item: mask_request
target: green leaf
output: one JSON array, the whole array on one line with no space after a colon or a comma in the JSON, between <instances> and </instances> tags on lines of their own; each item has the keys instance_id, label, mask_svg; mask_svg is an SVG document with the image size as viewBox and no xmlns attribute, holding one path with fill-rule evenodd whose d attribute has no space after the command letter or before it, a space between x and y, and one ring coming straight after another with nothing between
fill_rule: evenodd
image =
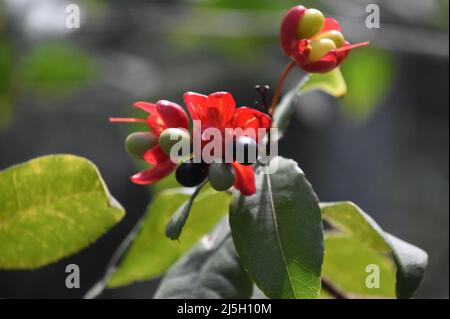
<instances>
[{"instance_id":1,"label":"green leaf","mask_svg":"<svg viewBox=\"0 0 450 319\"><path fill-rule=\"evenodd\" d=\"M163 179L151 185L151 189L152 193L156 193L169 189L180 187L180 185L176 179L175 174L175 172ZM142 165L142 168L148 168L148 163L144 163L144 165Z\"/></svg>"},{"instance_id":2,"label":"green leaf","mask_svg":"<svg viewBox=\"0 0 450 319\"><path fill-rule=\"evenodd\" d=\"M347 61L341 67L348 86L348 94L342 100L344 110L350 115L356 118L365 118L372 113L374 108L386 94L392 83L394 72L394 62L391 54L385 51L380 50L376 50L372 48L361 48L352 52Z\"/></svg>"},{"instance_id":3,"label":"green leaf","mask_svg":"<svg viewBox=\"0 0 450 319\"><path fill-rule=\"evenodd\" d=\"M227 212L230 200L230 196L224 192L216 192L209 187L205 187L192 206L190 217L185 226L179 242L169 240L165 235L166 225L171 216L190 196L192 192L182 188L162 191L156 194L154 199L149 207L141 230L108 284L109 289L128 284L132 282L150 279L159 276L178 260L181 255L189 249L206 233L212 229Z\"/></svg>"},{"instance_id":4,"label":"green leaf","mask_svg":"<svg viewBox=\"0 0 450 319\"><path fill-rule=\"evenodd\" d=\"M193 204L202 187L205 184L201 184L196 188L195 192L191 195L189 199L180 206L173 215L170 220L166 227L166 231L165 232L166 236L173 240L178 239L190 213Z\"/></svg>"},{"instance_id":5,"label":"green leaf","mask_svg":"<svg viewBox=\"0 0 450 319\"><path fill-rule=\"evenodd\" d=\"M253 288L253 284L240 264L239 259L233 244L227 218L225 218L218 225L213 232L203 237L198 244L180 259L168 272L161 283L154 297L157 299L177 298L175 299L247 299L251 297Z\"/></svg>"},{"instance_id":6,"label":"green leaf","mask_svg":"<svg viewBox=\"0 0 450 319\"><path fill-rule=\"evenodd\" d=\"M419 287L428 263L428 256L426 252L421 249L398 238L385 232L385 236L390 244L393 252L395 262L397 266L397 272L396 276L397 280L396 285L396 293L398 298L411 298Z\"/></svg>"},{"instance_id":7,"label":"green leaf","mask_svg":"<svg viewBox=\"0 0 450 319\"><path fill-rule=\"evenodd\" d=\"M339 98L344 96L347 92L347 86L343 76L339 68L336 68L331 71L327 73L317 73L311 74L308 81L304 84L300 91L302 95L303 94L313 91L318 90L322 91L332 96Z\"/></svg>"},{"instance_id":8,"label":"green leaf","mask_svg":"<svg viewBox=\"0 0 450 319\"><path fill-rule=\"evenodd\" d=\"M272 126L278 129L278 133L276 139L277 140L281 139L283 136L290 123L290 120L294 110L295 102L299 95L297 88L286 93L281 101L276 108L272 118Z\"/></svg>"},{"instance_id":9,"label":"green leaf","mask_svg":"<svg viewBox=\"0 0 450 319\"><path fill-rule=\"evenodd\" d=\"M306 74L302 80L298 84L295 88L286 93L282 100L277 106L273 115L272 120L272 126L278 128L278 135L275 140L281 139L290 122L290 119L294 110L296 100L300 97L300 93L303 86L309 81L310 75Z\"/></svg>"},{"instance_id":10,"label":"green leaf","mask_svg":"<svg viewBox=\"0 0 450 319\"><path fill-rule=\"evenodd\" d=\"M97 239L105 232L122 219L124 215L124 210L110 194L97 169L91 162L83 158L71 155L54 155L37 158L22 164L17 165L0 172L0 269L31 269L43 266L79 251Z\"/></svg>"},{"instance_id":11,"label":"green leaf","mask_svg":"<svg viewBox=\"0 0 450 319\"><path fill-rule=\"evenodd\" d=\"M241 259L241 263L257 286L270 298L317 298L320 290L320 278L323 255L323 236L322 225L318 200L311 186L300 169L294 161L278 157L272 160L270 164L272 168L277 167L276 171L268 174L269 167L259 167L256 173L256 180L257 190L255 195L249 196L236 195L230 209L230 223L234 242Z\"/></svg>"},{"instance_id":12,"label":"green leaf","mask_svg":"<svg viewBox=\"0 0 450 319\"><path fill-rule=\"evenodd\" d=\"M267 298L261 290L255 285L253 285L253 292L251 298L252 299L267 299Z\"/></svg>"},{"instance_id":13,"label":"green leaf","mask_svg":"<svg viewBox=\"0 0 450 319\"><path fill-rule=\"evenodd\" d=\"M357 296L376 297L395 298L395 265L392 259L386 257L386 250L378 251L370 247L363 241L341 234L327 234L325 237L325 253L322 271L322 276L333 284L337 289L348 294ZM366 270L367 265L377 265L379 268L380 288L368 288L366 285L366 279L369 274Z\"/></svg>"},{"instance_id":14,"label":"green leaf","mask_svg":"<svg viewBox=\"0 0 450 319\"><path fill-rule=\"evenodd\" d=\"M396 279L395 290L398 298L411 298L419 286L427 264L427 254L419 248L404 242L383 231L374 220L352 202L321 203L322 215L325 220L342 233L341 238L332 236L329 242L327 237L326 244L331 245L326 251L323 272L324 277L335 283L356 293L367 293L367 289L361 290L361 285L355 291L355 285L347 282L355 279L360 273L365 271L365 267L361 271L363 255L367 257L366 265L372 263L380 266L382 285L381 289L372 288L369 294L376 294L382 296L393 296L394 284L392 273L395 268L389 265L394 264L396 269ZM355 256L351 259L347 259L348 263L345 267L341 262L344 255ZM345 241L347 246L336 244L337 241ZM350 278L349 273L354 273Z\"/></svg>"},{"instance_id":15,"label":"green leaf","mask_svg":"<svg viewBox=\"0 0 450 319\"><path fill-rule=\"evenodd\" d=\"M334 69L334 70L324 74L317 73L313 74L306 74L296 87L287 93L285 95L280 104L276 108L273 117L273 126L279 129L277 139L280 139L283 135L289 124L297 99L301 96L309 92L319 90L338 98L344 96L347 91L346 83L339 68Z\"/></svg>"}]
</instances>

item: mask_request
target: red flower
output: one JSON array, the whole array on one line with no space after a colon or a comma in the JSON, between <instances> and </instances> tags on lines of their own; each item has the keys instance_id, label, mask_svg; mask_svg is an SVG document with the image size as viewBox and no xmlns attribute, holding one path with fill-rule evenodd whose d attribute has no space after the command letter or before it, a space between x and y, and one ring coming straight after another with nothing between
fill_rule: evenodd
<instances>
[{"instance_id":1,"label":"red flower","mask_svg":"<svg viewBox=\"0 0 450 319\"><path fill-rule=\"evenodd\" d=\"M338 22L332 18L326 18L322 21L318 18L310 23L303 20L307 14L313 11L316 14L321 12L314 9L308 9L300 5L290 9L284 18L281 27L280 34L281 44L284 52L294 60L298 66L307 72L314 73L323 73L328 72L340 65L351 50L357 47L366 46L369 42L358 43L353 45L346 41L342 35L342 30ZM340 41L332 43L326 40L334 40L329 38L330 32L338 36ZM318 30L312 34L307 33L316 26L320 26ZM302 27L309 30L303 32ZM325 40L320 43L319 40ZM306 36L301 33L306 33Z\"/></svg>"},{"instance_id":2,"label":"red flower","mask_svg":"<svg viewBox=\"0 0 450 319\"><path fill-rule=\"evenodd\" d=\"M259 128L269 129L271 124L271 118L267 115L254 109L246 107L242 107L236 108L236 104L232 94L225 92L217 92L207 96L191 92L184 93L184 100L192 119L201 121L202 133L206 128L214 127L218 129L223 133L226 128L241 128L244 130L251 127L257 133ZM251 195L255 193L255 180L253 167L240 164L234 161L232 164L235 172L235 182L234 187L238 189L243 195Z\"/></svg>"},{"instance_id":3,"label":"red flower","mask_svg":"<svg viewBox=\"0 0 450 319\"><path fill-rule=\"evenodd\" d=\"M169 101L161 100L155 104L146 102L138 102L133 105L147 112L149 115L146 119L132 118L110 118L110 122L142 122L147 124L151 132L158 138L161 133L168 128L178 128L189 129L189 119L183 108L177 104ZM145 161L152 165L151 168L140 172L130 177L131 181L137 184L146 185L156 182L167 176L176 168L177 164L172 162L169 156L165 154L158 144L148 150L143 156Z\"/></svg>"}]
</instances>

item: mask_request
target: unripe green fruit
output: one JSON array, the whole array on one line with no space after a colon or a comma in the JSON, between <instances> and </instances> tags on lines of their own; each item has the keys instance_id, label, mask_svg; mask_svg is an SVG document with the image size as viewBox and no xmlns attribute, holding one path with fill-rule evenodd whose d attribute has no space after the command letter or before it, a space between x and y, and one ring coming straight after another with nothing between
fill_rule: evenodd
<instances>
[{"instance_id":1,"label":"unripe green fruit","mask_svg":"<svg viewBox=\"0 0 450 319\"><path fill-rule=\"evenodd\" d=\"M166 154L170 156L170 153L173 146L179 142L182 141L185 143L190 143L190 136L188 131L183 129L177 128L168 128L161 133L159 139L159 143L161 148Z\"/></svg>"},{"instance_id":2,"label":"unripe green fruit","mask_svg":"<svg viewBox=\"0 0 450 319\"><path fill-rule=\"evenodd\" d=\"M335 44L332 40L328 39L319 39L317 40L313 40L309 45L311 49L309 54L308 57L307 61L311 63L319 60L324 56L331 50L336 49L336 45Z\"/></svg>"},{"instance_id":3,"label":"unripe green fruit","mask_svg":"<svg viewBox=\"0 0 450 319\"><path fill-rule=\"evenodd\" d=\"M330 30L332 31L328 31L318 34L315 38L314 36L314 40L323 39L328 39L332 40L335 44L337 48L338 48L342 47L345 43L345 39L343 34L341 32L334 30Z\"/></svg>"},{"instance_id":4,"label":"unripe green fruit","mask_svg":"<svg viewBox=\"0 0 450 319\"><path fill-rule=\"evenodd\" d=\"M299 22L297 28L297 35L298 39L306 38L310 38L320 31L324 25L325 18L321 11L314 9L307 9L302 17Z\"/></svg>"},{"instance_id":5,"label":"unripe green fruit","mask_svg":"<svg viewBox=\"0 0 450 319\"><path fill-rule=\"evenodd\" d=\"M127 136L125 143L126 148L129 153L139 158L142 158L145 152L157 144L157 139L155 135L149 132L136 132Z\"/></svg>"},{"instance_id":6,"label":"unripe green fruit","mask_svg":"<svg viewBox=\"0 0 450 319\"><path fill-rule=\"evenodd\" d=\"M210 183L213 189L217 191L224 191L230 188L234 183L235 179L234 172L231 166L224 163L218 163L214 162L209 165L208 178Z\"/></svg>"}]
</instances>

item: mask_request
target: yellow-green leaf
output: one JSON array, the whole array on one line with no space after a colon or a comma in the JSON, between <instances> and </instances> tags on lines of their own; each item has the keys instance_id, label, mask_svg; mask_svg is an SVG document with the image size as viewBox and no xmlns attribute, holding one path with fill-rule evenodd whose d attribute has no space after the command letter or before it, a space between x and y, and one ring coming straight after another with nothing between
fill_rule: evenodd
<instances>
[{"instance_id":1,"label":"yellow-green leaf","mask_svg":"<svg viewBox=\"0 0 450 319\"><path fill-rule=\"evenodd\" d=\"M327 234L325 240L325 250L324 263L322 269L323 277L332 281L332 284L342 291L355 296L395 298L395 276L396 268L392 259L385 256L390 252L384 252L377 251L366 244L365 242L358 240L351 236L340 234ZM379 286L370 288L366 285L366 281L371 271L370 265L377 265L379 272Z\"/></svg>"},{"instance_id":2,"label":"yellow-green leaf","mask_svg":"<svg viewBox=\"0 0 450 319\"><path fill-rule=\"evenodd\" d=\"M172 214L192 195L183 188L165 190L156 194L148 209L142 228L117 269L108 283L108 287L112 288L128 284L137 281L146 280L159 276L178 260L181 255L192 247L202 236L213 228L228 211L230 196L224 192L217 192L207 187L199 194L192 206L189 217L178 241L171 240L165 236L165 228Z\"/></svg>"},{"instance_id":3,"label":"yellow-green leaf","mask_svg":"<svg viewBox=\"0 0 450 319\"><path fill-rule=\"evenodd\" d=\"M347 86L344 78L340 69L341 68L336 68L331 71L327 73L319 73L311 74L308 80L302 87L300 91L303 95L304 94L311 91L319 90L324 92L332 96L336 97L340 97L344 96L347 92Z\"/></svg>"},{"instance_id":4,"label":"yellow-green leaf","mask_svg":"<svg viewBox=\"0 0 450 319\"><path fill-rule=\"evenodd\" d=\"M428 261L427 253L415 246L405 242L383 231L377 223L357 206L350 202L339 202L335 203L321 203L321 210L323 219L333 226L335 230L339 230L339 235L328 236L326 243L323 270L323 277L334 284L339 288L347 292L363 295L388 297L409 298L413 296L420 284ZM376 265L379 280L379 287L366 287L365 280L371 271L365 274L367 265Z\"/></svg>"},{"instance_id":5,"label":"yellow-green leaf","mask_svg":"<svg viewBox=\"0 0 450 319\"><path fill-rule=\"evenodd\" d=\"M54 155L37 158L22 164L17 165L0 172L0 269L31 269L46 265L79 251L97 239L110 228L122 219L124 215L124 210L110 194L97 169L91 162L83 158L71 155Z\"/></svg>"}]
</instances>

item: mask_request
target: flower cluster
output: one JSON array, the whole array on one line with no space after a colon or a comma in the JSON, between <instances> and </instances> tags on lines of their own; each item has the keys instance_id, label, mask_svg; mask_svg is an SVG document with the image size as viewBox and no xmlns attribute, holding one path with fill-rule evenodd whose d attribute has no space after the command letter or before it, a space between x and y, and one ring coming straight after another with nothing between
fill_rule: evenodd
<instances>
[{"instance_id":1,"label":"flower cluster","mask_svg":"<svg viewBox=\"0 0 450 319\"><path fill-rule=\"evenodd\" d=\"M145 111L150 115L145 119L135 118L111 118L110 122L142 122L147 124L150 132L140 132L131 134L127 139L126 145L129 152L143 159L150 164L151 168L140 172L130 177L133 183L144 185L151 184L167 176L176 169L176 178L181 185L190 187L200 185L207 177L214 189L223 191L234 185L243 195L252 195L255 191L255 184L253 162L234 160L229 164L221 162L206 163L200 159L196 160L191 157L179 163L170 158L170 151L175 144L181 141L190 141L192 134L187 133L190 125L188 116L182 107L175 103L167 101L160 101L155 104L144 102L135 103L134 106ZM243 134L231 138L234 148L239 148L239 143L244 144L243 150L247 150L258 143L258 135L250 136L246 132L254 132L260 129L270 129L271 119L267 114L248 107L237 107L233 96L226 92L217 92L207 96L187 91L184 95L184 100L190 116L192 120L201 122L200 140L207 142L204 132L210 128L216 128L225 135L228 129L240 128ZM207 144L201 143L201 147ZM229 146L224 144L224 148Z\"/></svg>"},{"instance_id":2,"label":"flower cluster","mask_svg":"<svg viewBox=\"0 0 450 319\"><path fill-rule=\"evenodd\" d=\"M142 122L148 125L149 131L133 133L127 137L126 146L128 151L149 163L152 167L131 176L131 181L137 184L146 185L151 184L167 176L176 170L176 179L183 186L191 187L199 185L208 179L212 187L220 192L233 186L244 195L255 194L255 181L253 165L256 161L255 157L250 161L250 150L257 154L261 135L245 133L249 130L254 133L260 130L267 131L271 125L271 115L279 99L282 85L289 71L296 64L305 71L311 73L321 73L328 72L340 65L352 49L369 44L366 42L351 45L345 38L338 22L332 18L326 17L317 9L308 9L302 6L296 6L288 11L281 24L280 37L283 50L292 60L287 69L282 73L269 109L262 92L266 113L247 107L237 108L233 96L226 92L217 92L207 96L191 92L184 93L184 102L194 125L194 129L190 132L190 121L188 115L181 106L173 102L162 100L156 103L138 102L134 106L148 113L147 119L133 118L111 118L110 122ZM204 161L202 149L206 148L211 134L207 131L214 128L224 139L219 146L219 150L233 149L232 153L236 155L238 149L243 150L244 156L240 158L234 157L228 163L221 155L213 154L218 160ZM173 156L173 149L179 144L187 145L189 150L188 154ZM200 152L196 153L191 151L197 139L200 140ZM241 134L229 133L228 129L241 129ZM197 121L201 123L200 131L194 130Z\"/></svg>"},{"instance_id":3,"label":"flower cluster","mask_svg":"<svg viewBox=\"0 0 450 319\"><path fill-rule=\"evenodd\" d=\"M280 31L280 38L282 47L285 53L301 68L307 72L312 73L323 73L328 72L340 65L344 60L352 49L359 47L368 45L370 43L366 42L355 44L350 44L345 38L339 23L334 19L329 17L325 18L323 14L317 9L308 9L300 5L290 9L283 19Z\"/></svg>"}]
</instances>

